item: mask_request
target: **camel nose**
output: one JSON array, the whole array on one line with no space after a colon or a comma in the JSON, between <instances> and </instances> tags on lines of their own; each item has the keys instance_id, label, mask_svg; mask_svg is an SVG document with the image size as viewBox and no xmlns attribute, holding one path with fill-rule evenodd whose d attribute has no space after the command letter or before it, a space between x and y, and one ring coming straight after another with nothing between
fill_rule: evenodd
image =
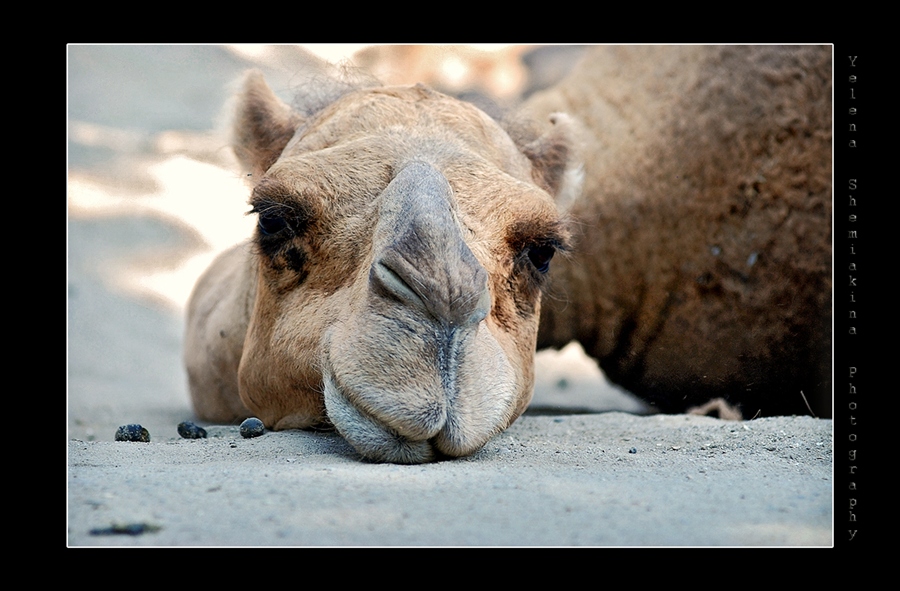
<instances>
[{"instance_id":1,"label":"camel nose","mask_svg":"<svg viewBox=\"0 0 900 591\"><path fill-rule=\"evenodd\" d=\"M464 241L460 225L453 212L451 188L443 174L430 164L414 160L403 168L383 192L380 216L375 235L376 256L370 270L369 279L373 293L417 310L444 325L460 327L476 324L485 318L490 310L491 299L487 284L487 273Z\"/></svg>"}]
</instances>

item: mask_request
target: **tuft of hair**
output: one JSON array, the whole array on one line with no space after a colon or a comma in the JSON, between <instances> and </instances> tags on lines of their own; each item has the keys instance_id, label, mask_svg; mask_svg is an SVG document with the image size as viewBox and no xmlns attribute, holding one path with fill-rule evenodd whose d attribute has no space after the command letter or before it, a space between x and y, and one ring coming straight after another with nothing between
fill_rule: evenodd
<instances>
[{"instance_id":1,"label":"tuft of hair","mask_svg":"<svg viewBox=\"0 0 900 591\"><path fill-rule=\"evenodd\" d=\"M324 64L322 72L312 76L295 89L295 95L292 104L293 109L303 117L308 119L316 114L343 96L352 92L369 88L376 88L382 86L381 82L371 74L347 61L336 64Z\"/></svg>"}]
</instances>

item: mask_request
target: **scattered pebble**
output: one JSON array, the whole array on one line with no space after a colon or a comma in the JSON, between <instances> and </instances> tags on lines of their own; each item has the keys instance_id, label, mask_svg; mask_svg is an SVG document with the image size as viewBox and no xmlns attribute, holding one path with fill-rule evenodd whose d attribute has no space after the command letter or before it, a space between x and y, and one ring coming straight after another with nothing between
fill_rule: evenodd
<instances>
[{"instance_id":1,"label":"scattered pebble","mask_svg":"<svg viewBox=\"0 0 900 591\"><path fill-rule=\"evenodd\" d=\"M148 431L139 424L130 424L128 425L120 426L117 430L115 436L116 441L150 442L150 435Z\"/></svg>"},{"instance_id":2,"label":"scattered pebble","mask_svg":"<svg viewBox=\"0 0 900 591\"><path fill-rule=\"evenodd\" d=\"M89 531L90 535L113 535L122 534L135 536L147 533L152 533L162 529L158 526L146 523L129 523L127 524L113 524L112 526L103 528L94 528Z\"/></svg>"},{"instance_id":3,"label":"scattered pebble","mask_svg":"<svg viewBox=\"0 0 900 591\"><path fill-rule=\"evenodd\" d=\"M182 438L191 439L207 438L207 434L206 430L192 422L188 421L185 421L178 424L177 431Z\"/></svg>"},{"instance_id":4,"label":"scattered pebble","mask_svg":"<svg viewBox=\"0 0 900 591\"><path fill-rule=\"evenodd\" d=\"M240 426L240 433L243 438L250 438L257 437L263 434L265 430L263 422L254 416L243 421Z\"/></svg>"}]
</instances>

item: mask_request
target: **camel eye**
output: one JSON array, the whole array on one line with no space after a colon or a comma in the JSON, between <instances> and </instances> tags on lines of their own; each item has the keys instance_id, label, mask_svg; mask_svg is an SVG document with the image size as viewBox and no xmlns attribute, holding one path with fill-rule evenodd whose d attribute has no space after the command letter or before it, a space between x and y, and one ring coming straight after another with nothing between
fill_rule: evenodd
<instances>
[{"instance_id":1,"label":"camel eye","mask_svg":"<svg viewBox=\"0 0 900 591\"><path fill-rule=\"evenodd\" d=\"M548 273L550 262L556 251L555 247L546 243L545 245L534 245L527 248L527 256L536 269L543 274Z\"/></svg>"},{"instance_id":2,"label":"camel eye","mask_svg":"<svg viewBox=\"0 0 900 591\"><path fill-rule=\"evenodd\" d=\"M287 226L287 223L283 217L276 215L260 212L258 220L258 226L262 235L271 235L276 234L282 230Z\"/></svg>"}]
</instances>

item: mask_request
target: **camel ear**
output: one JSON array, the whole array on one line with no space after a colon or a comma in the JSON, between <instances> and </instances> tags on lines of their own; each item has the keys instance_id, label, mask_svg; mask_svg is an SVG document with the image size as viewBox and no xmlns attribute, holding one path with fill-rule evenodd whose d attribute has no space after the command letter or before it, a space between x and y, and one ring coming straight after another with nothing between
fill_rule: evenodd
<instances>
[{"instance_id":1,"label":"camel ear","mask_svg":"<svg viewBox=\"0 0 900 591\"><path fill-rule=\"evenodd\" d=\"M275 163L301 122L301 118L286 104L277 97L267 84L261 72L254 70L247 74L238 97L233 126L233 135L232 146L235 154L240 162L254 178L260 177L271 165Z\"/></svg>"},{"instance_id":2,"label":"camel ear","mask_svg":"<svg viewBox=\"0 0 900 591\"><path fill-rule=\"evenodd\" d=\"M554 197L560 210L566 211L581 192L584 174L580 160L576 154L576 122L569 116L563 113L552 113L549 118L550 125L540 137L521 146L521 150L532 162L534 180Z\"/></svg>"}]
</instances>

